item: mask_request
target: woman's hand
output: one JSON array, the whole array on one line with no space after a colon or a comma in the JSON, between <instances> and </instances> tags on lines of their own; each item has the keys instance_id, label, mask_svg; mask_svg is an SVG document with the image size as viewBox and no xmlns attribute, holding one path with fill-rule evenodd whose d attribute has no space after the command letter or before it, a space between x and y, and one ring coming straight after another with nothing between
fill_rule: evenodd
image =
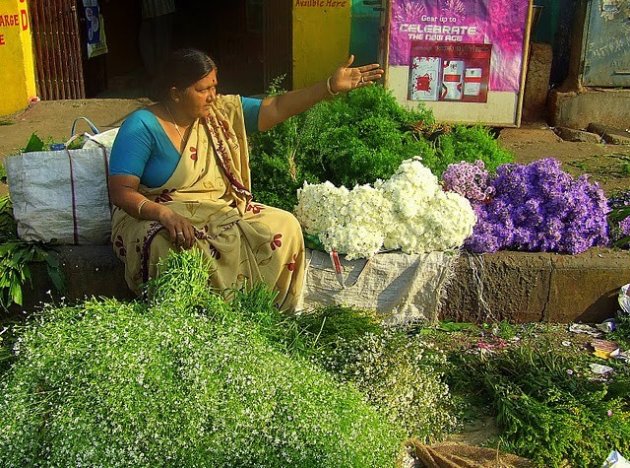
<instances>
[{"instance_id":1,"label":"woman's hand","mask_svg":"<svg viewBox=\"0 0 630 468\"><path fill-rule=\"evenodd\" d=\"M360 67L351 67L355 55L351 55L346 62L334 72L327 81L322 81L308 87L273 96L266 97L262 102L259 114L258 127L259 131L265 131L293 116L305 111L321 101L331 97L330 93L346 92L361 87L370 85L382 77L384 72L377 63Z\"/></svg>"},{"instance_id":2,"label":"woman's hand","mask_svg":"<svg viewBox=\"0 0 630 468\"><path fill-rule=\"evenodd\" d=\"M382 77L384 70L380 68L380 64L372 64L359 67L351 67L355 57L351 54L346 63L345 63L334 72L330 79L330 88L333 93L346 92L362 87L371 85Z\"/></svg>"},{"instance_id":3,"label":"woman's hand","mask_svg":"<svg viewBox=\"0 0 630 468\"><path fill-rule=\"evenodd\" d=\"M159 218L159 222L165 227L169 234L171 240L175 245L188 250L195 244L195 229L189 220L175 212L166 206L162 206Z\"/></svg>"}]
</instances>

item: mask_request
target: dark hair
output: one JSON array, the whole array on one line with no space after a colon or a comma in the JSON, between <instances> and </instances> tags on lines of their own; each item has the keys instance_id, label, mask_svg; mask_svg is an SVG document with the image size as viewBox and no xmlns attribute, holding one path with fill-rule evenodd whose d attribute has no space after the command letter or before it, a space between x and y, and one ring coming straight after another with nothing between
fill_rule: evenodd
<instances>
[{"instance_id":1,"label":"dark hair","mask_svg":"<svg viewBox=\"0 0 630 468\"><path fill-rule=\"evenodd\" d=\"M161 102L168 99L170 90L173 87L182 90L193 84L204 77L217 68L215 62L205 53L199 50L191 48L182 48L171 53L161 67L161 71L154 81L151 92L149 97L155 101Z\"/></svg>"}]
</instances>

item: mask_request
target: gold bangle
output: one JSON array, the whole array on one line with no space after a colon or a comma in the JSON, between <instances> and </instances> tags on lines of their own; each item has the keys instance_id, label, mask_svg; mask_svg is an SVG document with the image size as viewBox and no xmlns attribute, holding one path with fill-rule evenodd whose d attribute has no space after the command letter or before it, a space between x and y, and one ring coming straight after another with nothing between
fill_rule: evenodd
<instances>
[{"instance_id":1,"label":"gold bangle","mask_svg":"<svg viewBox=\"0 0 630 468\"><path fill-rule=\"evenodd\" d=\"M146 199L141 200L138 205L137 209L138 213L138 216L141 217L141 211L143 206L150 201L150 200Z\"/></svg>"},{"instance_id":2,"label":"gold bangle","mask_svg":"<svg viewBox=\"0 0 630 468\"><path fill-rule=\"evenodd\" d=\"M332 89L331 84L331 80L332 76L329 76L326 82L327 88L328 93L333 97L338 95L339 94L339 90L338 92L333 92Z\"/></svg>"}]
</instances>

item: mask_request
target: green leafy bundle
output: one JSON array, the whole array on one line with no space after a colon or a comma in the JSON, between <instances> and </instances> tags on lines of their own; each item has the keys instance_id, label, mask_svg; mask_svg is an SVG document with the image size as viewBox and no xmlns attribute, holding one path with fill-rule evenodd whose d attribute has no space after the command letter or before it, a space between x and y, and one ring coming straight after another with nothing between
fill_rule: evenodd
<instances>
[{"instance_id":1,"label":"green leafy bundle","mask_svg":"<svg viewBox=\"0 0 630 468\"><path fill-rule=\"evenodd\" d=\"M462 355L454 363L452 376L454 389L470 393L470 389L475 389L480 400L494 410L499 426L502 430L503 449L531 459L541 466L563 466L565 462L577 467L599 466L613 448L625 454L630 448L630 409L627 397L628 382L619 382L610 388L605 384L589 380L590 374L582 358L559 355L548 345L534 349L526 347L515 348L487 359L478 355ZM615 388L626 388L625 392L611 391Z\"/></svg>"},{"instance_id":2,"label":"green leafy bundle","mask_svg":"<svg viewBox=\"0 0 630 468\"><path fill-rule=\"evenodd\" d=\"M46 309L19 337L17 359L0 383L0 466L224 466L381 467L394 466L405 434L363 401L363 394L297 355L285 352L285 346L269 333L272 321L259 313L241 314L241 307L266 302L264 290L258 297L241 296L233 306L208 291L208 266L196 250L170 256L162 266L162 275L151 285L150 303L121 303L113 300L89 301L79 307Z\"/></svg>"},{"instance_id":3,"label":"green leafy bundle","mask_svg":"<svg viewBox=\"0 0 630 468\"><path fill-rule=\"evenodd\" d=\"M291 210L296 202L296 191L304 182L317 183L327 181L349 187L391 177L402 161L420 155L424 164L439 176L451 162L483 160L488 168L494 170L498 165L512 160L511 154L501 148L487 130L481 127L449 126L436 124L431 111L423 106L413 109L407 109L399 105L391 92L380 86L372 86L359 89L329 101L321 102L308 111L289 120L269 131L251 135L251 165L253 174L253 191L260 201Z\"/></svg>"},{"instance_id":4,"label":"green leafy bundle","mask_svg":"<svg viewBox=\"0 0 630 468\"><path fill-rule=\"evenodd\" d=\"M45 262L48 274L56 288L61 291L65 286L57 255L54 251L42 244L25 242L18 239L16 226L12 211L12 204L9 196L0 197L0 307L5 310L13 304L23 305L23 287L31 281L31 270L28 264L36 262Z\"/></svg>"},{"instance_id":5,"label":"green leafy bundle","mask_svg":"<svg viewBox=\"0 0 630 468\"><path fill-rule=\"evenodd\" d=\"M434 162L428 165L434 174L441 176L449 164L458 163L464 161L473 163L477 160L482 160L488 172L495 172L498 166L507 163L513 162L513 155L507 150L503 149L486 128L479 126L471 126L455 125L447 132L442 134L436 141L435 145L436 153Z\"/></svg>"}]
</instances>

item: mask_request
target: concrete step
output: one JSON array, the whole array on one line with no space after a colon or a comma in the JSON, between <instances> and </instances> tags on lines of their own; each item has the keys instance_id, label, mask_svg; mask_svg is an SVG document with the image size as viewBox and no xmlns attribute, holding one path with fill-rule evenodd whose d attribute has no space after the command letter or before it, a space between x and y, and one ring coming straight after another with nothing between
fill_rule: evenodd
<instances>
[{"instance_id":1,"label":"concrete step","mask_svg":"<svg viewBox=\"0 0 630 468\"><path fill-rule=\"evenodd\" d=\"M576 255L563 255L548 253L502 252L477 256L466 254L460 258L456 268L455 277L446 294L447 299L442 311L442 318L456 321L485 322L504 320L522 323L533 322L567 323L572 322L599 322L614 315L618 308L617 297L621 286L630 282L630 252L598 248Z\"/></svg>"},{"instance_id":2,"label":"concrete step","mask_svg":"<svg viewBox=\"0 0 630 468\"><path fill-rule=\"evenodd\" d=\"M614 315L617 309L617 295L621 286L630 282L630 252L606 249L592 249L582 254L574 256L542 253L503 252L479 255L463 254L458 261L453 280L448 288L441 318L455 321L478 322L505 320L516 322L540 322L567 323L572 321L599 322ZM87 297L114 297L126 301L135 297L125 284L123 264L114 256L111 246L58 247L68 288L63 295L65 303L72 303ZM43 265L35 263L33 270L33 287L24 288L25 303L23 308L12 307L12 314L23 314L36 309L41 302L61 301L60 295L55 292Z\"/></svg>"}]
</instances>

